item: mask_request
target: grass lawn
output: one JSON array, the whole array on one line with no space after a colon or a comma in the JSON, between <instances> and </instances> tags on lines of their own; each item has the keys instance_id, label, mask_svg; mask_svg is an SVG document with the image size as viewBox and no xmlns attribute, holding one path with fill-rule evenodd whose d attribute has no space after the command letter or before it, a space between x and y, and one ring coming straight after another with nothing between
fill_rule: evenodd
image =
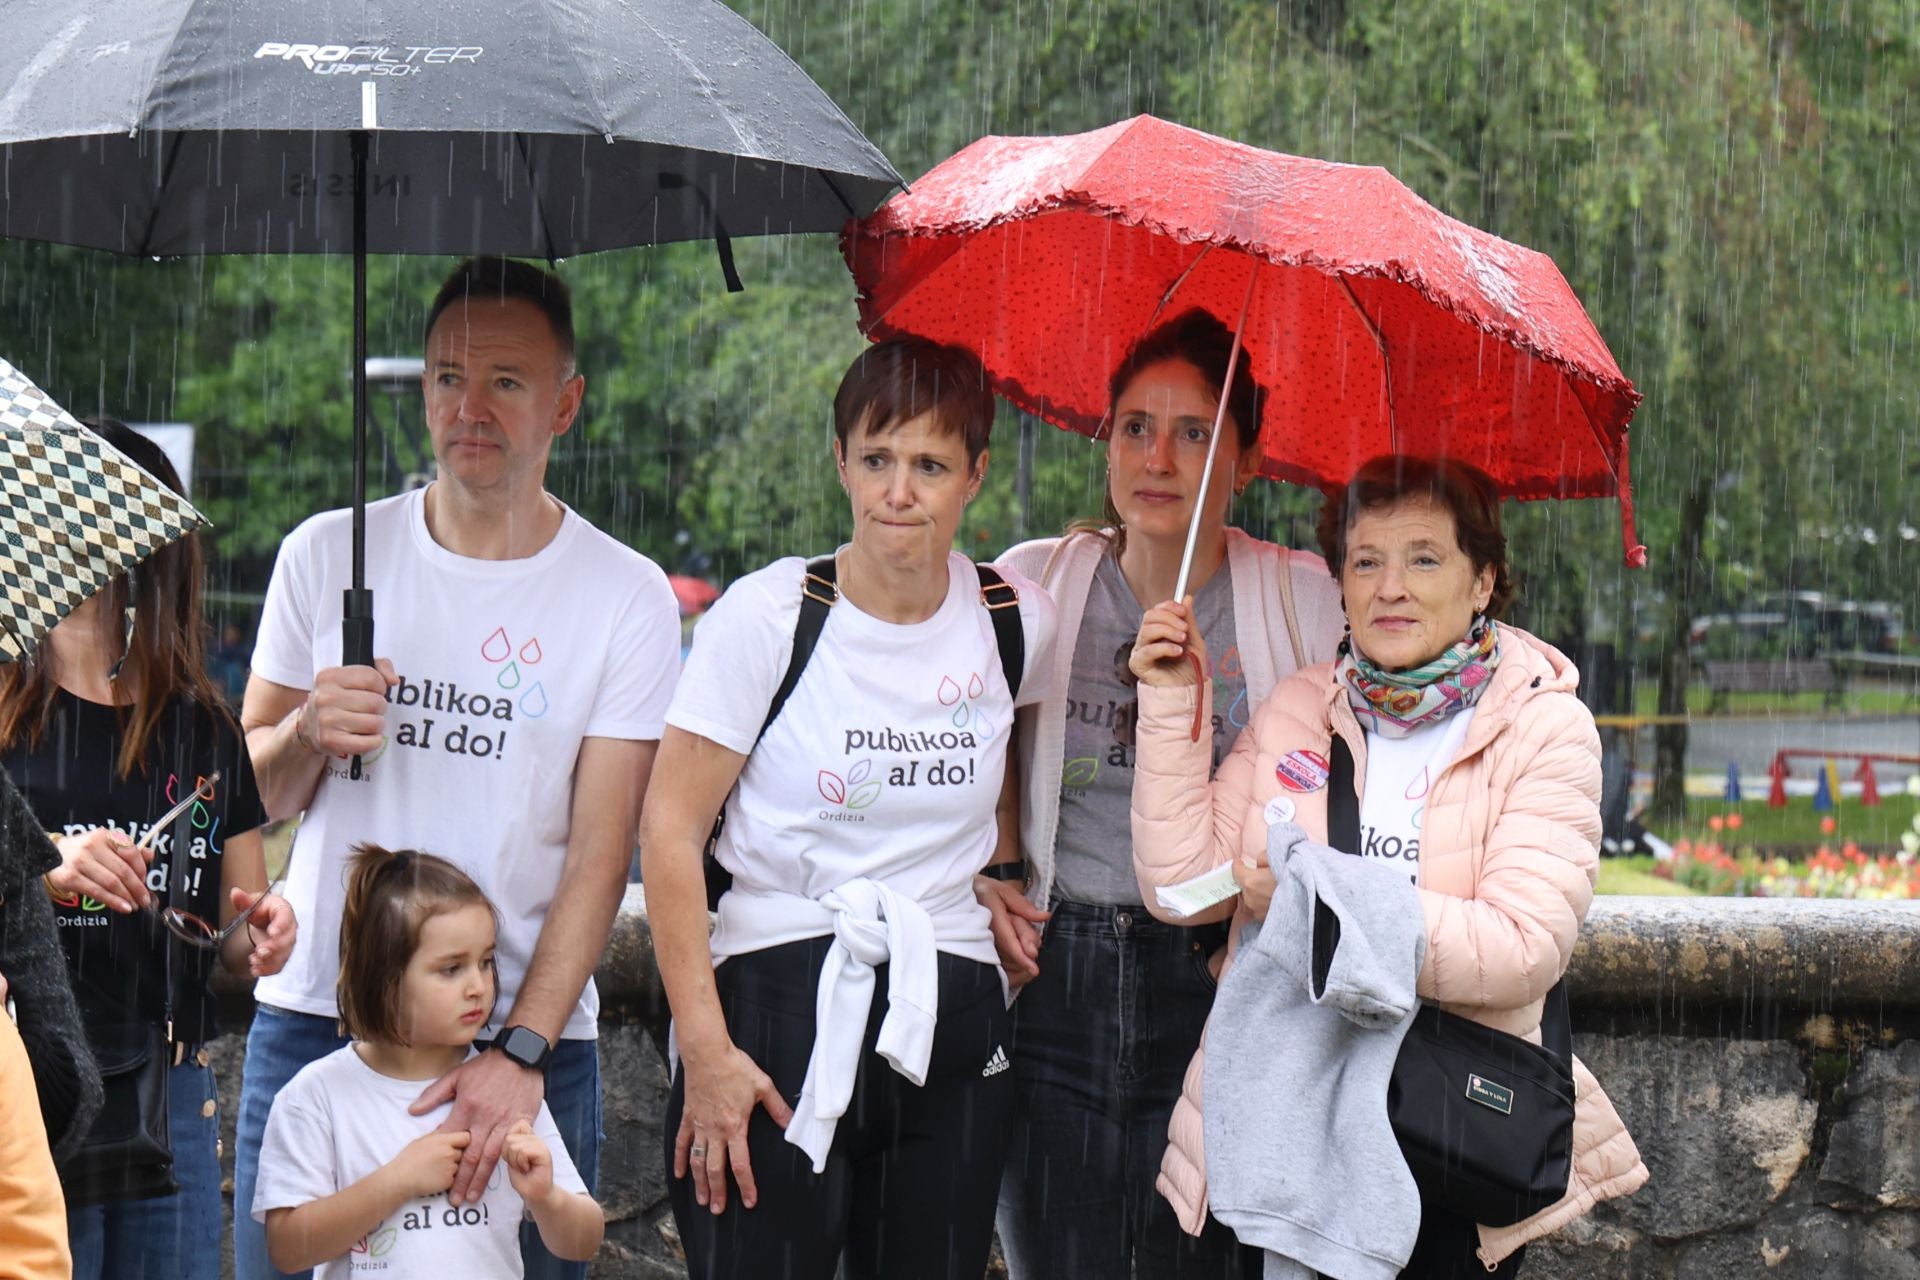
<instances>
[{"instance_id":1,"label":"grass lawn","mask_svg":"<svg viewBox=\"0 0 1920 1280\"><path fill-rule=\"evenodd\" d=\"M1866 683L1850 688L1837 705L1828 707L1824 693L1729 693L1722 709L1713 714L1734 716L1779 715L1813 716L1820 715L1894 715L1920 712L1920 705L1903 687ZM1635 714L1651 716L1657 713L1658 681L1645 677L1635 683ZM1686 706L1694 716L1706 716L1714 698L1704 682L1689 685Z\"/></svg>"},{"instance_id":2,"label":"grass lawn","mask_svg":"<svg viewBox=\"0 0 1920 1280\"><path fill-rule=\"evenodd\" d=\"M1842 798L1829 816L1815 812L1808 797L1791 797L1786 808L1768 808L1765 797L1765 779L1757 780L1747 792L1753 797L1733 806L1720 799L1689 797L1686 830L1672 831L1655 827L1656 832L1670 841L1682 837L1697 839L1711 834L1709 818L1738 812L1742 820L1739 830L1722 830L1717 837L1730 849L1746 846L1765 848L1786 845L1814 846L1824 843L1836 849L1851 840L1867 851L1890 852L1897 849L1901 833L1909 829L1920 809L1920 799L1903 793L1885 794L1879 807L1865 807L1856 799ZM1830 835L1821 832L1821 817L1832 816L1836 821L1836 830Z\"/></svg>"},{"instance_id":3,"label":"grass lawn","mask_svg":"<svg viewBox=\"0 0 1920 1280\"><path fill-rule=\"evenodd\" d=\"M1599 865L1597 893L1612 895L1683 896L1700 896L1697 891L1654 875L1651 870L1655 861L1651 856L1602 858Z\"/></svg>"}]
</instances>

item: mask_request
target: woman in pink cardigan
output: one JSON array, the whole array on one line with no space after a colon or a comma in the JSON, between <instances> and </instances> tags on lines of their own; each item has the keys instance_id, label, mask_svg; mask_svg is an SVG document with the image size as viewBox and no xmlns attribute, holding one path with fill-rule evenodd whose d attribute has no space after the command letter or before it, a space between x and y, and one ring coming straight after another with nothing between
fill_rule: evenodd
<instances>
[{"instance_id":1,"label":"woman in pink cardigan","mask_svg":"<svg viewBox=\"0 0 1920 1280\"><path fill-rule=\"evenodd\" d=\"M1233 916L1232 947L1245 920L1264 919L1275 882L1265 858L1269 824L1290 820L1316 841L1327 838L1329 746L1335 732L1350 746L1360 804L1362 856L1388 860L1412 877L1425 917L1427 943L1416 990L1423 1000L1501 1030L1538 1041L1543 999L1564 972L1593 892L1599 835L1600 748L1591 716L1575 695L1578 673L1558 650L1496 619L1512 595L1496 492L1486 476L1462 464L1389 457L1371 461L1323 509L1319 541L1338 578L1351 631L1334 662L1302 670L1276 687L1209 782L1206 744L1190 741L1196 691L1183 653L1204 647L1185 605L1167 602L1146 614L1130 663L1141 682L1133 824L1136 869L1146 903L1157 903L1156 890L1232 862L1239 896L1179 922ZM1403 1276L1511 1275L1525 1243L1569 1223L1601 1200L1630 1193L1648 1178L1636 1147L1593 1076L1575 1059L1576 1117L1570 1190L1561 1202L1509 1228L1480 1227L1423 1205L1418 1241ZM1195 1055L1158 1184L1189 1232L1201 1229L1208 1211L1199 1093L1203 1058Z\"/></svg>"}]
</instances>

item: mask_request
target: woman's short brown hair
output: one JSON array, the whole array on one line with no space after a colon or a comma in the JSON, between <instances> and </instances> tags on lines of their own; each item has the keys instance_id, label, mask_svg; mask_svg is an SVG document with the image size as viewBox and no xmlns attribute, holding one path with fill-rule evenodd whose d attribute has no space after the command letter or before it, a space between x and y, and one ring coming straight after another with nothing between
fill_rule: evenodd
<instances>
[{"instance_id":1,"label":"woman's short brown hair","mask_svg":"<svg viewBox=\"0 0 1920 1280\"><path fill-rule=\"evenodd\" d=\"M855 358L841 381L834 403L835 434L844 456L853 437L887 431L931 411L944 431L962 437L971 467L988 448L995 411L993 392L980 361L969 351L916 338L895 338L868 346Z\"/></svg>"},{"instance_id":2,"label":"woman's short brown hair","mask_svg":"<svg viewBox=\"0 0 1920 1280\"><path fill-rule=\"evenodd\" d=\"M401 985L427 919L471 905L484 905L498 926L497 912L478 885L464 872L443 858L413 850L391 851L373 844L356 845L349 871L339 939L339 973L336 990L341 1032L355 1039L380 1044L408 1046L400 1004Z\"/></svg>"},{"instance_id":3,"label":"woman's short brown hair","mask_svg":"<svg viewBox=\"0 0 1920 1280\"><path fill-rule=\"evenodd\" d=\"M1485 613L1498 619L1513 599L1515 589L1500 520L1500 497L1492 479L1478 468L1455 460L1389 455L1374 458L1361 466L1344 489L1328 491L1320 516L1317 539L1336 581L1343 575L1348 533L1361 512L1394 506L1404 501L1425 501L1452 515L1457 544L1469 556L1476 574L1490 565L1495 570L1493 590Z\"/></svg>"}]
</instances>

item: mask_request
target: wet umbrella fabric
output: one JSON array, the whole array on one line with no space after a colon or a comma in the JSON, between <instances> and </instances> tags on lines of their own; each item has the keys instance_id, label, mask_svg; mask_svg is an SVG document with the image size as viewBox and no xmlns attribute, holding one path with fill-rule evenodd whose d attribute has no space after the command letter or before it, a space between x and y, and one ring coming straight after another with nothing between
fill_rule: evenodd
<instances>
[{"instance_id":1,"label":"wet umbrella fabric","mask_svg":"<svg viewBox=\"0 0 1920 1280\"><path fill-rule=\"evenodd\" d=\"M0 360L0 519L0 661L20 661L29 657L42 637L111 578L206 522L188 502L154 479L73 418L5 360Z\"/></svg>"},{"instance_id":2,"label":"wet umbrella fabric","mask_svg":"<svg viewBox=\"0 0 1920 1280\"><path fill-rule=\"evenodd\" d=\"M1551 259L1440 214L1384 170L1281 155L1143 116L1088 133L1061 137L986 137L963 149L844 235L842 248L859 287L862 325L876 339L910 333L975 351L1007 399L1059 426L1098 437L1106 427L1109 379L1132 345L1158 321L1201 306L1241 332L1251 373L1266 392L1262 417L1263 475L1329 489L1344 484L1364 460L1391 452L1460 458L1488 471L1505 495L1520 498L1620 497L1629 562L1645 561L1633 535L1627 425L1639 398Z\"/></svg>"},{"instance_id":3,"label":"wet umbrella fabric","mask_svg":"<svg viewBox=\"0 0 1920 1280\"><path fill-rule=\"evenodd\" d=\"M353 250L353 133L369 135L366 248L371 253L497 254L547 258L690 238L831 230L874 207L900 180L883 156L781 50L718 0L517 0L341 3L328 0L98 0L85 6L11 5L0 55L0 234L147 255L342 252Z\"/></svg>"},{"instance_id":4,"label":"wet umbrella fabric","mask_svg":"<svg viewBox=\"0 0 1920 1280\"><path fill-rule=\"evenodd\" d=\"M730 287L738 289L728 237L831 229L869 210L901 180L882 155L782 51L718 0L516 0L342 3L326 0L102 0L78 11L59 5L14 6L0 53L0 234L144 254L353 252L353 578L344 607L343 661L370 666L374 656L372 595L364 588L366 253L434 253L562 257L592 250L714 237Z\"/></svg>"}]
</instances>

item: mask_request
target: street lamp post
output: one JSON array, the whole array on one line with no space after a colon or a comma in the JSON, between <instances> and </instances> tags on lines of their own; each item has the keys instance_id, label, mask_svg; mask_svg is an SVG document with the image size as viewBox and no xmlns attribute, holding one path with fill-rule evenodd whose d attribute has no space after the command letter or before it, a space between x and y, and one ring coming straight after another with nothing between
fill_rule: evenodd
<instances>
[{"instance_id":1,"label":"street lamp post","mask_svg":"<svg viewBox=\"0 0 1920 1280\"><path fill-rule=\"evenodd\" d=\"M423 357L382 356L367 358L365 365L366 382L370 388L377 387L387 392L391 413L389 422L383 425L369 412L369 418L379 426L383 455L383 487L390 487L395 472L402 472L402 488L414 488L425 481L424 461L411 446L407 450L407 465L403 472L399 447L403 434L402 402L420 390L425 367Z\"/></svg>"}]
</instances>

